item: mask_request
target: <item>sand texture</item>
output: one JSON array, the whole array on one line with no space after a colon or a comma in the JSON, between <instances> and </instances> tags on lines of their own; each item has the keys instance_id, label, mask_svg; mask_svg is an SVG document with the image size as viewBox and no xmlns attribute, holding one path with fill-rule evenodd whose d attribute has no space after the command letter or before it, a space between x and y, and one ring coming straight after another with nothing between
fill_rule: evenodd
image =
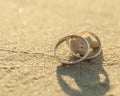
<instances>
[{"instance_id":1,"label":"sand texture","mask_svg":"<svg viewBox=\"0 0 120 96\"><path fill-rule=\"evenodd\" d=\"M120 0L0 0L0 96L120 96ZM101 40L102 44L102 48L103 54L97 58L93 60L89 61L85 61L80 64L70 67L61 66L61 65L54 57L53 52L53 48L55 44L60 38L69 34L72 34L80 30L87 30L92 32L99 36Z\"/></svg>"}]
</instances>

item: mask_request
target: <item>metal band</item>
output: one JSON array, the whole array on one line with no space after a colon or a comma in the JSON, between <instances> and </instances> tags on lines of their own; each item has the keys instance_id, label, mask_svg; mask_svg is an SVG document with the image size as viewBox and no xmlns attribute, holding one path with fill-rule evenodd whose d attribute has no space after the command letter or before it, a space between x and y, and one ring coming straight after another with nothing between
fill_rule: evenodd
<instances>
[{"instance_id":1,"label":"metal band","mask_svg":"<svg viewBox=\"0 0 120 96\"><path fill-rule=\"evenodd\" d=\"M64 64L74 64L79 63L84 60L86 59L89 54L90 50L90 46L87 40L79 36L75 35L68 35L70 36L66 36L59 40L55 46L54 49L54 55L58 61ZM85 41L87 47L86 54L81 58L73 62L73 61L68 62L70 61L64 61L59 58L58 57L56 53L57 49L60 45L62 43L65 41L70 41L68 40L72 39L75 38L79 38Z\"/></svg>"},{"instance_id":2,"label":"metal band","mask_svg":"<svg viewBox=\"0 0 120 96\"><path fill-rule=\"evenodd\" d=\"M99 48L95 55L91 56L87 56L86 60L87 59L92 59L96 57L101 53L101 48L102 50L101 45L101 43L99 38L97 37L99 36L97 36L91 32L85 31L79 31L79 33L78 31L76 35L79 34L78 36L81 36L82 38L82 35L87 33L94 37L97 41L99 44ZM79 58L78 55L75 54L71 49L70 43L69 41L69 45L68 45L73 55Z\"/></svg>"}]
</instances>

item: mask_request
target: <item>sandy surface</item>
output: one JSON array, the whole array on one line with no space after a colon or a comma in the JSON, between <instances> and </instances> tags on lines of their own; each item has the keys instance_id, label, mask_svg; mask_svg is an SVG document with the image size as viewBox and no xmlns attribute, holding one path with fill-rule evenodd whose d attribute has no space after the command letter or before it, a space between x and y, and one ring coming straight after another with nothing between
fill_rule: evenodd
<instances>
[{"instance_id":1,"label":"sandy surface","mask_svg":"<svg viewBox=\"0 0 120 96\"><path fill-rule=\"evenodd\" d=\"M120 0L0 0L0 96L120 96ZM58 40L62 37L68 34L75 32L79 30L88 30L93 32L99 36L101 40L102 44L103 53L103 57L87 62L83 62L80 64L69 68L61 66L61 64L57 62L53 55L53 47Z\"/></svg>"}]
</instances>

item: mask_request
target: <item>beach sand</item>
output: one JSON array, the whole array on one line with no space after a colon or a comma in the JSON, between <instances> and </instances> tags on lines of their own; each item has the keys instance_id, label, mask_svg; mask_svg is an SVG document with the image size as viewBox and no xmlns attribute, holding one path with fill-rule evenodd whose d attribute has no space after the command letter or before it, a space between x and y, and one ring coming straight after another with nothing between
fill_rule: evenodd
<instances>
[{"instance_id":1,"label":"beach sand","mask_svg":"<svg viewBox=\"0 0 120 96\"><path fill-rule=\"evenodd\" d=\"M120 1L118 0L0 0L0 96L120 96ZM60 38L69 34L72 34L80 30L87 30L96 34L101 39L102 47L103 54L97 58L90 61L85 61L80 64L69 67L63 66L54 58L53 52L53 48L55 44Z\"/></svg>"}]
</instances>

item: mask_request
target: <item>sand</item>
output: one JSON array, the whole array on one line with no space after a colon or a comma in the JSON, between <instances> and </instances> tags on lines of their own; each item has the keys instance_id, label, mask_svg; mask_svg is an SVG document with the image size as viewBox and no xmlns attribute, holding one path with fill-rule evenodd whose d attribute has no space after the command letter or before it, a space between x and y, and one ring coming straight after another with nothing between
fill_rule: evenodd
<instances>
[{"instance_id":1,"label":"sand","mask_svg":"<svg viewBox=\"0 0 120 96\"><path fill-rule=\"evenodd\" d=\"M118 0L0 0L0 96L120 96L120 1ZM100 40L101 38L103 55L91 61L85 61L80 64L73 66L69 67L63 66L54 58L53 51L53 47L60 38L69 34L72 34L80 30L87 30L92 32L99 36Z\"/></svg>"}]
</instances>

